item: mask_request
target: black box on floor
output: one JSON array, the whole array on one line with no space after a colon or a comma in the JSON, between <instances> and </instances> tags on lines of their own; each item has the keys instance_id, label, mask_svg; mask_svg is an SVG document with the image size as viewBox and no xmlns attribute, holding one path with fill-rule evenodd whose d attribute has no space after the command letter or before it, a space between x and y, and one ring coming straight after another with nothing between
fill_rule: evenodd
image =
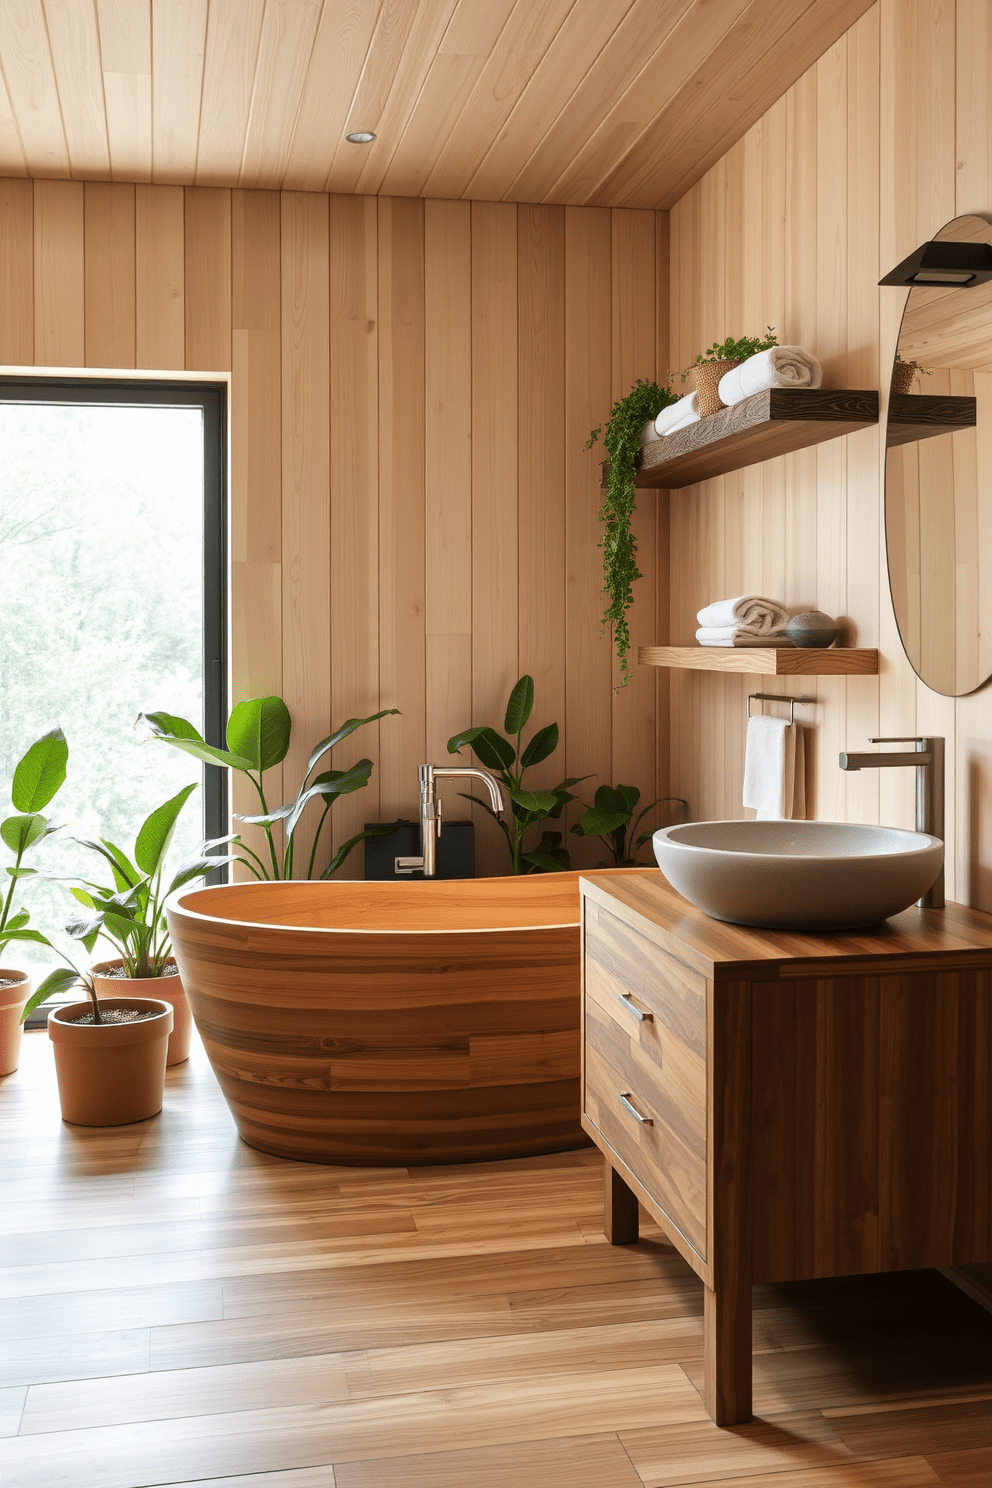
<instances>
[{"instance_id":1,"label":"black box on floor","mask_svg":"<svg viewBox=\"0 0 992 1488\"><path fill-rule=\"evenodd\" d=\"M387 836L367 839L365 843L365 880L423 879L423 873L397 874L395 870L395 857L420 856L420 829L418 823L411 822L403 825ZM474 863L474 827L471 821L445 821L437 844L436 877L440 879L474 878L475 874ZM366 831L375 824L365 824Z\"/></svg>"}]
</instances>

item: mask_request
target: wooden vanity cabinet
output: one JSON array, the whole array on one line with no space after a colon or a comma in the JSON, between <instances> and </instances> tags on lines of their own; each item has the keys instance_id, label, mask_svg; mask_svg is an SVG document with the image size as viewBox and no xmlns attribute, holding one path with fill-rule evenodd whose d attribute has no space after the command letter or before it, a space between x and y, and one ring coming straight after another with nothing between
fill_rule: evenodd
<instances>
[{"instance_id":1,"label":"wooden vanity cabinet","mask_svg":"<svg viewBox=\"0 0 992 1488\"><path fill-rule=\"evenodd\" d=\"M636 1241L639 1200L704 1282L705 1406L718 1425L744 1422L751 1417L751 1284L937 1266L968 1265L992 1260L992 996L992 917L953 904L942 910L910 910L868 931L810 935L754 930L713 921L672 891L656 871L582 881L583 1015L582 1125L605 1156L605 1230L614 1245Z\"/></svg>"}]
</instances>

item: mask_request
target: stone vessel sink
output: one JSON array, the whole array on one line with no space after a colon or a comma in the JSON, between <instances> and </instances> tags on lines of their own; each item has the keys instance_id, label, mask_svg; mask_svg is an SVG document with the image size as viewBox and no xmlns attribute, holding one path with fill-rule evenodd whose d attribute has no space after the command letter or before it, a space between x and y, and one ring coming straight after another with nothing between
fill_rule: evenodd
<instances>
[{"instance_id":1,"label":"stone vessel sink","mask_svg":"<svg viewBox=\"0 0 992 1488\"><path fill-rule=\"evenodd\" d=\"M664 828L653 834L654 855L664 876L679 893L713 918L743 925L780 929L823 931L873 925L909 907L931 886L940 870L944 849L940 838L921 833L878 826L827 822L742 820L693 823Z\"/></svg>"}]
</instances>

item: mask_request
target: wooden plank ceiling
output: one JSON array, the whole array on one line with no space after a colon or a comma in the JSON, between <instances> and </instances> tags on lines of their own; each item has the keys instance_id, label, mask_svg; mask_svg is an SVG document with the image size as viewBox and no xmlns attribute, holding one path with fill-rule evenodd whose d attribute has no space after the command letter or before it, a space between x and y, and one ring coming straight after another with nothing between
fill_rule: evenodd
<instances>
[{"instance_id":1,"label":"wooden plank ceiling","mask_svg":"<svg viewBox=\"0 0 992 1488\"><path fill-rule=\"evenodd\" d=\"M0 175L214 185L653 208L672 205L873 2L869 0L529 0L0 0ZM345 134L362 128L377 133L371 146L347 144Z\"/></svg>"}]
</instances>

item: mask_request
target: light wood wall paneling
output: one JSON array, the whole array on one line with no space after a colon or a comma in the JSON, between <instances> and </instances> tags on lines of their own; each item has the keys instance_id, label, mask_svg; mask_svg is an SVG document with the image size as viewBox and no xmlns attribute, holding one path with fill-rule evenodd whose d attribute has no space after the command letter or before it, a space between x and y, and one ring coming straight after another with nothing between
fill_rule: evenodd
<instances>
[{"instance_id":1,"label":"light wood wall paneling","mask_svg":"<svg viewBox=\"0 0 992 1488\"><path fill-rule=\"evenodd\" d=\"M384 198L379 201L379 470L380 705L398 707L403 715L381 729L380 791L383 820L413 812L417 799L417 768L426 758L425 555L424 412L424 233L423 202Z\"/></svg>"},{"instance_id":2,"label":"light wood wall paneling","mask_svg":"<svg viewBox=\"0 0 992 1488\"><path fill-rule=\"evenodd\" d=\"M184 229L185 249L185 365L189 371L225 371L230 368L231 344L231 192L227 190L207 190L200 188L186 188Z\"/></svg>"},{"instance_id":3,"label":"light wood wall paneling","mask_svg":"<svg viewBox=\"0 0 992 1488\"><path fill-rule=\"evenodd\" d=\"M472 451L473 597L472 724L501 726L506 699L519 674L517 458L518 350L517 294L518 256L518 208L512 204L472 203ZM480 809L474 808L477 872L506 872L507 862L502 833Z\"/></svg>"},{"instance_id":4,"label":"light wood wall paneling","mask_svg":"<svg viewBox=\"0 0 992 1488\"><path fill-rule=\"evenodd\" d=\"M336 728L349 716L368 716L380 709L379 626L379 568L378 209L374 198L335 196L330 205L330 369L332 393L330 415L332 725ZM399 721L390 719L359 731L335 751L334 768L344 768L363 756L373 759L373 775L366 791L341 798L333 808L335 846L357 833L367 821L380 821L380 731ZM358 849L349 860L341 876L358 876L363 859Z\"/></svg>"},{"instance_id":5,"label":"light wood wall paneling","mask_svg":"<svg viewBox=\"0 0 992 1488\"><path fill-rule=\"evenodd\" d=\"M671 338L670 312L671 252L670 213L660 211L655 217L656 349L655 363L659 380L670 370ZM656 514L658 559L656 572L655 633L659 644L667 644L669 633L671 550L670 545L670 494L660 490L657 494ZM655 794L663 798L670 793L670 671L656 668L655 691L656 725L656 761ZM683 809L664 802L657 813L646 821L651 828L682 819ZM650 849L645 853L650 862Z\"/></svg>"},{"instance_id":6,"label":"light wood wall paneling","mask_svg":"<svg viewBox=\"0 0 992 1488\"><path fill-rule=\"evenodd\" d=\"M283 184L286 188L303 188L327 177L327 142L341 140L346 131L346 122L354 94L354 78L361 73L382 8L380 0L359 0L358 4L346 8L325 5L321 14L308 75L303 87L299 111ZM227 0L236 7L240 0Z\"/></svg>"},{"instance_id":7,"label":"light wood wall paneling","mask_svg":"<svg viewBox=\"0 0 992 1488\"><path fill-rule=\"evenodd\" d=\"M151 187L139 184L135 188L136 295L136 366L144 368L163 370L182 369L185 365L185 195L182 187Z\"/></svg>"},{"instance_id":8,"label":"light wood wall paneling","mask_svg":"<svg viewBox=\"0 0 992 1488\"><path fill-rule=\"evenodd\" d=\"M955 714L955 781L958 800L955 881L955 895L976 907L992 912L992 689L988 688L957 700ZM992 54L992 13L982 0L956 0L956 126L955 215L974 213L987 216L992 205L992 118L987 107L988 79Z\"/></svg>"},{"instance_id":9,"label":"light wood wall paneling","mask_svg":"<svg viewBox=\"0 0 992 1488\"><path fill-rule=\"evenodd\" d=\"M232 297L231 464L231 615L232 649L231 701L282 693L282 551L281 304L281 233L279 197L272 193L239 190L232 193L231 241ZM233 810L256 815L258 799L244 777L234 773L231 781ZM272 805L285 800L281 765L267 777ZM256 851L264 844L260 830L243 829Z\"/></svg>"},{"instance_id":10,"label":"light wood wall paneling","mask_svg":"<svg viewBox=\"0 0 992 1488\"><path fill-rule=\"evenodd\" d=\"M427 201L425 205L425 608L427 693L426 758L436 762L447 761L447 740L456 728L467 726L472 714L472 317L471 309L472 243L471 207L468 203ZM445 792L444 815L453 819L470 819L471 807L450 784Z\"/></svg>"},{"instance_id":11,"label":"light wood wall paneling","mask_svg":"<svg viewBox=\"0 0 992 1488\"><path fill-rule=\"evenodd\" d=\"M27 171L18 130L13 109L2 74L0 74L0 175L10 177L23 177L27 175Z\"/></svg>"},{"instance_id":12,"label":"light wood wall paneling","mask_svg":"<svg viewBox=\"0 0 992 1488\"><path fill-rule=\"evenodd\" d=\"M21 145L31 163L31 176L68 178L71 174L71 164L63 126L51 50L48 44L44 12L41 6L31 0L11 0L0 7L0 48L3 54L6 91L15 114Z\"/></svg>"},{"instance_id":13,"label":"light wood wall paneling","mask_svg":"<svg viewBox=\"0 0 992 1488\"><path fill-rule=\"evenodd\" d=\"M34 184L35 359L42 366L84 366L84 209L82 184L37 180Z\"/></svg>"},{"instance_id":14,"label":"light wood wall paneling","mask_svg":"<svg viewBox=\"0 0 992 1488\"><path fill-rule=\"evenodd\" d=\"M649 672L639 672L636 659L638 645L651 645L654 632L657 552L657 506L654 496L640 495L631 527L637 543L637 565L643 577L634 585L634 603L627 615L631 639L629 684L613 695L612 760L614 783L635 784L656 779L656 705L654 683ZM651 381L658 375L656 338L657 310L655 287L656 254L654 213L615 211L611 213L612 242L611 283L612 321L611 381L614 401L626 394L639 378ZM619 682L619 662L612 661L614 686Z\"/></svg>"},{"instance_id":15,"label":"light wood wall paneling","mask_svg":"<svg viewBox=\"0 0 992 1488\"><path fill-rule=\"evenodd\" d=\"M519 642L520 672L533 675L536 691L534 709L528 728L531 733L554 721L563 724L565 709L565 496L563 472L564 438L564 285L560 267L564 257L564 208L529 206L518 207L519 266L518 271L518 400ZM528 774L528 784L548 787L562 778L564 757L560 750Z\"/></svg>"},{"instance_id":16,"label":"light wood wall paneling","mask_svg":"<svg viewBox=\"0 0 992 1488\"><path fill-rule=\"evenodd\" d=\"M152 170L156 183L189 182L189 162L196 159L207 23L208 0L187 0L180 6L165 0L152 0L151 52L154 81L152 127Z\"/></svg>"},{"instance_id":17,"label":"light wood wall paneling","mask_svg":"<svg viewBox=\"0 0 992 1488\"><path fill-rule=\"evenodd\" d=\"M242 180L246 186L278 187L282 181L293 137L302 86L308 70L323 0L296 0L292 5L266 5L255 63L251 107L248 117L242 159Z\"/></svg>"},{"instance_id":18,"label":"light wood wall paneling","mask_svg":"<svg viewBox=\"0 0 992 1488\"><path fill-rule=\"evenodd\" d=\"M203 72L203 84L196 163L196 184L205 186L225 184L224 163L229 157L231 139L244 140L247 132L255 70L266 0L214 0L209 6Z\"/></svg>"},{"instance_id":19,"label":"light wood wall paneling","mask_svg":"<svg viewBox=\"0 0 992 1488\"><path fill-rule=\"evenodd\" d=\"M96 0L100 31L101 57L111 169L114 178L146 182L151 180L152 158L152 108L151 5L130 3L126 0Z\"/></svg>"},{"instance_id":20,"label":"light wood wall paneling","mask_svg":"<svg viewBox=\"0 0 992 1488\"><path fill-rule=\"evenodd\" d=\"M44 20L61 106L61 116L73 177L108 180L110 167L96 6L80 6L72 0L48 0L44 7Z\"/></svg>"},{"instance_id":21,"label":"light wood wall paneling","mask_svg":"<svg viewBox=\"0 0 992 1488\"><path fill-rule=\"evenodd\" d=\"M0 363L11 365L31 365L34 360L35 317L34 310L34 188L32 182L0 178Z\"/></svg>"},{"instance_id":22,"label":"light wood wall paneling","mask_svg":"<svg viewBox=\"0 0 992 1488\"><path fill-rule=\"evenodd\" d=\"M293 740L283 768L284 794L290 799L302 782L311 748L330 732L331 697L329 447L330 370L329 363L329 211L326 196L284 192L281 199L282 365L282 465L283 695L293 719ZM319 819L320 803L310 805L298 829L294 875L307 875L307 846ZM315 872L331 857L327 827Z\"/></svg>"},{"instance_id":23,"label":"light wood wall paneling","mask_svg":"<svg viewBox=\"0 0 992 1488\"><path fill-rule=\"evenodd\" d=\"M135 251L135 188L130 185L107 184L93 181L84 186L84 299L86 364L91 367L132 368L136 363Z\"/></svg>"},{"instance_id":24,"label":"light wood wall paneling","mask_svg":"<svg viewBox=\"0 0 992 1488\"><path fill-rule=\"evenodd\" d=\"M599 545L602 527L597 515L603 493L599 489L599 463L604 453L601 441L588 451L584 447L594 426L605 427L606 411L612 406L611 367L611 310L602 289L610 278L612 230L609 210L565 208L565 320L566 636L566 691L564 725L567 751L562 772L575 777L592 772L596 777L579 788L590 803L599 784L612 782L612 643L601 622L606 599L602 591L603 555ZM602 843L568 835L573 866L591 866L602 859ZM568 825L581 814L578 807L569 809Z\"/></svg>"}]
</instances>

